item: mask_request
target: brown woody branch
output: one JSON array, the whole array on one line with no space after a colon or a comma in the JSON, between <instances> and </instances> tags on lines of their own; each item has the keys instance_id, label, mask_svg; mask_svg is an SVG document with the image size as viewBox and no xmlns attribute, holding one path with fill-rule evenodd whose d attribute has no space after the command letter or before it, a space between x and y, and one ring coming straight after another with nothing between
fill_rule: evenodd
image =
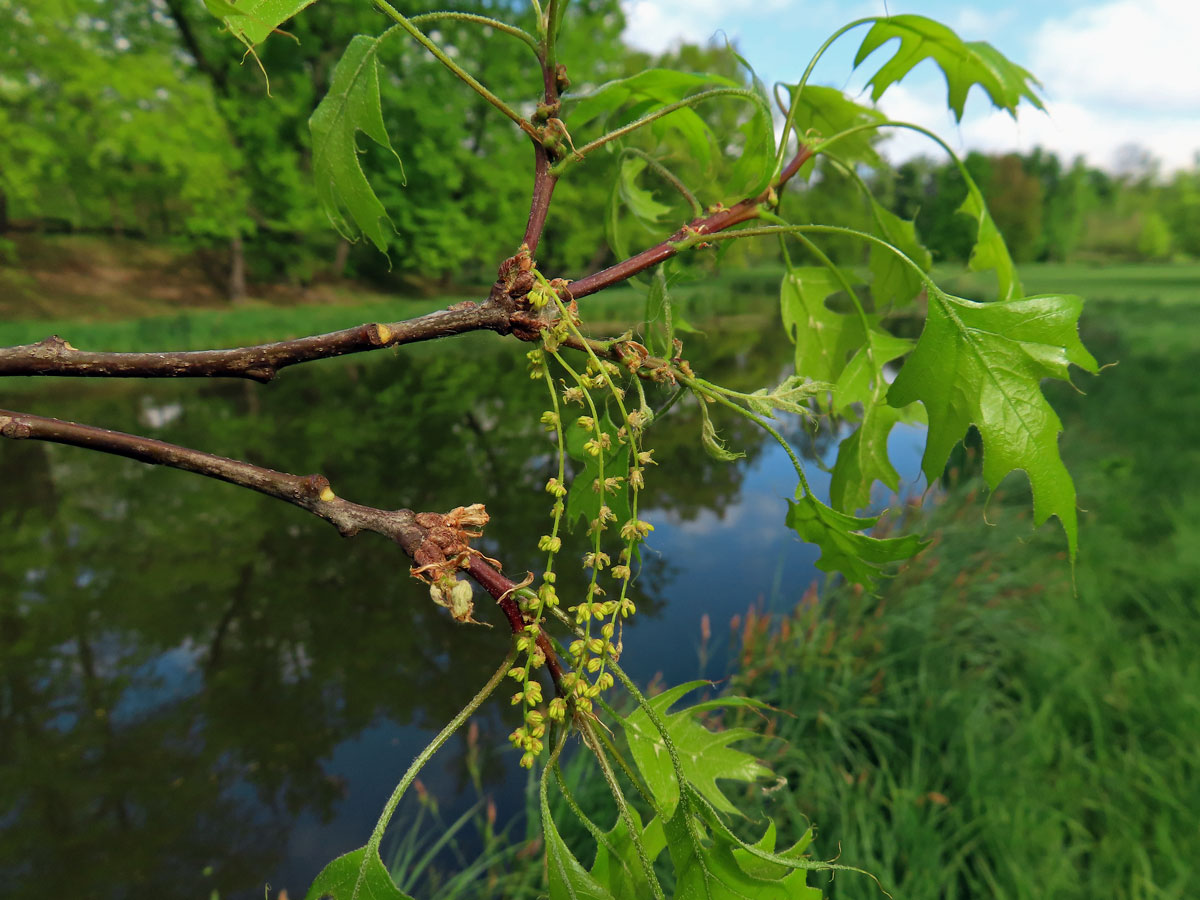
<instances>
[{"instance_id":1,"label":"brown woody branch","mask_svg":"<svg viewBox=\"0 0 1200 900\"><path fill-rule=\"evenodd\" d=\"M414 562L428 563L433 529L420 525L421 515L407 509L384 510L354 503L336 496L324 475L298 476L148 438L57 419L0 409L0 438L40 440L99 451L151 464L171 467L241 486L292 504L332 523L345 538L366 531L380 534L394 541ZM467 571L498 602L515 634L527 625L514 593L517 585L475 554L470 556ZM548 638L542 633L538 641L557 686L562 671Z\"/></svg>"},{"instance_id":2,"label":"brown woody branch","mask_svg":"<svg viewBox=\"0 0 1200 900\"><path fill-rule=\"evenodd\" d=\"M400 322L366 324L335 332L253 346L216 350L153 352L112 352L79 350L56 335L37 343L0 349L0 376L145 377L241 377L268 383L279 370L295 364L433 339L478 330L508 331L510 313L507 305L490 301L481 304L467 303Z\"/></svg>"},{"instance_id":3,"label":"brown woody branch","mask_svg":"<svg viewBox=\"0 0 1200 900\"><path fill-rule=\"evenodd\" d=\"M162 465L191 472L251 489L302 508L333 524L343 536L352 536L362 531L376 532L394 540L411 555L424 539L424 530L417 525L411 510L381 510L364 506L336 497L327 478L321 475L298 476L144 437L46 417L0 409L0 436L11 439L34 439L90 449L155 465Z\"/></svg>"},{"instance_id":4,"label":"brown woody branch","mask_svg":"<svg viewBox=\"0 0 1200 900\"><path fill-rule=\"evenodd\" d=\"M80 350L56 335L33 344L0 349L0 376L137 377L241 377L268 383L279 370L299 363L413 343L478 330L491 330L504 335L514 331L524 339L536 339L537 330L529 331L520 299L533 283L514 266L515 257L502 263L499 279L484 303L466 303L396 323L370 323L335 332L253 346L216 350L149 352L113 352ZM598 292L678 254L682 241L718 232L758 217L761 204L769 201L812 155L810 149L803 146L769 189L732 207L692 220L664 241L613 266L569 284L568 291L574 300ZM531 258L541 234L556 180L549 173L548 151L538 144L534 194L525 239Z\"/></svg>"}]
</instances>

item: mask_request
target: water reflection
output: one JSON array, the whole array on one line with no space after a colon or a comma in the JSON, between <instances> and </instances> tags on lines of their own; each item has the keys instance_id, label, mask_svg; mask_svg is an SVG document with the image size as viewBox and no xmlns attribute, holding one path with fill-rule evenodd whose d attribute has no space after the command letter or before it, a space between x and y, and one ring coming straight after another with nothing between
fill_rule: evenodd
<instances>
[{"instance_id":1,"label":"water reflection","mask_svg":"<svg viewBox=\"0 0 1200 900\"><path fill-rule=\"evenodd\" d=\"M109 897L260 896L265 881L298 897L325 860L363 843L388 792L412 756L492 671L507 649L502 617L486 603L476 611L496 628L457 627L407 575L408 560L375 534L348 540L300 511L234 487L65 447L4 443L0 453L0 781L0 871L10 897ZM45 382L0 399L1 405L128 430L285 470L326 473L341 496L380 506L440 510L484 499L493 517L485 548L517 573L542 561L534 542L548 518L543 486L553 464L538 420L545 390L527 379L522 349L487 335L378 358L331 362L288 372L274 385ZM719 624L754 601L787 603L812 582L815 554L783 530L784 500L795 488L785 456L745 420L716 418L728 444L748 455L736 465L716 463L703 454L692 414L673 414L655 427L656 468L644 499L657 529L637 588L641 623L625 635L633 675L681 680L698 675L699 616L706 611ZM733 387L751 389L780 380L789 349L776 328L712 328L691 354L696 368ZM512 726L506 708L496 707L484 722L483 745L495 748L485 765L503 805L520 792L503 737ZM464 784L462 768L447 752L428 770L426 782L449 803ZM784 424L811 458L827 456L833 435L808 436L793 422ZM561 592L582 585L582 572L563 564ZM906 477L917 469L915 458L893 455ZM582 534L562 559L582 555Z\"/></svg>"}]
</instances>

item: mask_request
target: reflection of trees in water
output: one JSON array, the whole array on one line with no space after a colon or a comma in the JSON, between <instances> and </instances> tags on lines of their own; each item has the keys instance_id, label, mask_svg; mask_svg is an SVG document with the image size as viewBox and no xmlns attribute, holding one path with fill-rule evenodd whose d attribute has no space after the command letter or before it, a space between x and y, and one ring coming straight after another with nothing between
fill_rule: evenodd
<instances>
[{"instance_id":1,"label":"reflection of trees in water","mask_svg":"<svg viewBox=\"0 0 1200 900\"><path fill-rule=\"evenodd\" d=\"M23 860L8 874L9 896L175 896L200 883L203 868L215 867L209 886L224 893L253 887L284 855L290 821L305 812L328 821L342 794L321 765L339 744L382 717L437 728L458 709L507 648L501 629L458 627L408 575L407 560L371 534L345 542L328 526L274 500L186 475L45 444L0 446L5 551L0 558L0 772L0 860ZM138 417L182 403L182 416L161 416L157 437L293 472L324 472L342 497L383 506L441 510L484 499L493 517L487 547L515 573L544 563L531 538L545 530L550 502L542 489L554 466L551 444L538 422L545 388L528 380L523 355L483 335L376 361L335 362L289 372L276 384L249 396L239 384L54 384L21 397L25 407L52 406L61 417L136 431ZM742 467L714 462L700 450L695 415L677 409L650 433L661 466L651 471L649 502L686 518L736 500ZM775 329L715 330L688 345L697 370L737 387L772 383L789 351ZM648 553L637 585L640 608L653 615L656 597L674 575L668 562ZM757 457L763 437L750 423L717 416L729 445ZM583 592L583 570L563 564L559 588L565 596ZM584 535L571 535L564 561L583 555ZM490 604L480 603L480 618L501 621Z\"/></svg>"}]
</instances>

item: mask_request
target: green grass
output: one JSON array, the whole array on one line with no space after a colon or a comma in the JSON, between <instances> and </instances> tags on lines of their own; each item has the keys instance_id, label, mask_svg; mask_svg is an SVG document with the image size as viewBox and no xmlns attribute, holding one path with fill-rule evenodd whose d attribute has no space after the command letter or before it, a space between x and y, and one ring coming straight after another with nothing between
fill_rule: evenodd
<instances>
[{"instance_id":1,"label":"green grass","mask_svg":"<svg viewBox=\"0 0 1200 900\"><path fill-rule=\"evenodd\" d=\"M1193 370L1200 333L1200 303L1152 300L1114 277L1104 282L1118 299L1089 303L1083 336L1102 362L1120 362L1096 378L1080 376L1086 398L1063 385L1051 395L1066 425L1061 447L1078 489L1082 514L1075 593L1061 531L1054 522L1031 534L1028 488L1014 475L986 503L970 468L941 502L923 515L935 542L912 567L871 599L845 590L791 616L780 631L756 623L748 632L734 688L778 706L777 733L789 742L769 762L790 781L775 808L797 831L810 819L818 825L818 852L873 871L897 898L1182 898L1195 896L1200 864L1200 471L1200 383ZM833 898L879 896L871 882L841 877L828 888ZM1056 273L1026 277L1032 290Z\"/></svg>"},{"instance_id":2,"label":"green grass","mask_svg":"<svg viewBox=\"0 0 1200 900\"><path fill-rule=\"evenodd\" d=\"M0 345L10 346L40 340L51 334L58 334L80 348L129 351L163 349L203 349L284 339L346 328L367 322L401 320L442 307L454 299L434 300L378 300L334 306L306 306L287 307L252 305L225 310L202 310L113 321L41 320L0 322Z\"/></svg>"},{"instance_id":3,"label":"green grass","mask_svg":"<svg viewBox=\"0 0 1200 900\"><path fill-rule=\"evenodd\" d=\"M1092 265L1043 263L1022 265L1019 269L1026 292L1030 294L1055 293L1071 293L1095 300L1149 301L1157 304L1200 303L1200 263ZM960 267L938 266L933 273L936 280L950 291L969 297L994 295L994 278L984 274L964 273Z\"/></svg>"},{"instance_id":4,"label":"green grass","mask_svg":"<svg viewBox=\"0 0 1200 900\"><path fill-rule=\"evenodd\" d=\"M268 341L344 328L370 321L393 321L414 316L469 297L459 296L428 299L381 299L379 295L341 292L336 305L281 306L259 302L222 310L163 311L154 315L110 321L88 321L87 311L81 308L79 318L37 318L0 322L0 346L34 342L56 332L79 347L116 350L195 349ZM1166 266L1130 265L1103 267L1043 264L1022 267L1021 272L1028 292L1073 292L1094 300L1138 301L1156 306L1200 303L1200 264ZM782 269L771 266L733 271L678 286L674 291L678 314L699 323L718 316L755 315L775 312ZM586 320L621 328L637 323L644 311L644 291L636 286L623 286L580 301ZM985 297L994 291L994 279L948 267L935 270L934 276L950 290L968 297ZM1154 339L1170 338L1173 330L1169 323Z\"/></svg>"}]
</instances>

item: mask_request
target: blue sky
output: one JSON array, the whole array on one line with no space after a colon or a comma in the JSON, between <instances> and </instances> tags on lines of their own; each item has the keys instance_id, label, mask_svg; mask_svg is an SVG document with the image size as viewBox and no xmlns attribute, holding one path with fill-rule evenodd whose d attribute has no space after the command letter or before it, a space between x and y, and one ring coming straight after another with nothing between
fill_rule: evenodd
<instances>
[{"instance_id":1,"label":"blue sky","mask_svg":"<svg viewBox=\"0 0 1200 900\"><path fill-rule=\"evenodd\" d=\"M1025 151L1042 145L1066 158L1083 155L1089 163L1111 169L1119 165L1121 147L1139 143L1160 159L1166 170L1189 165L1200 148L1200 3L1195 0L1018 0L1004 4L954 3L941 0L846 0L622 0L628 23L625 39L637 46L656 51L682 40L702 42L724 31L767 81L797 80L812 54L830 33L846 22L861 16L908 13L923 14L952 26L965 40L986 40L1041 79L1048 115L1024 105L1017 121L993 110L979 88L972 91L961 126L945 110L945 86L932 64L924 63L883 97L879 106L891 117L919 123L941 134L956 150ZM852 75L853 55L867 26L842 38L817 69L816 81L856 91L887 55L886 46ZM892 138L888 153L898 160L927 150L922 138Z\"/></svg>"}]
</instances>

